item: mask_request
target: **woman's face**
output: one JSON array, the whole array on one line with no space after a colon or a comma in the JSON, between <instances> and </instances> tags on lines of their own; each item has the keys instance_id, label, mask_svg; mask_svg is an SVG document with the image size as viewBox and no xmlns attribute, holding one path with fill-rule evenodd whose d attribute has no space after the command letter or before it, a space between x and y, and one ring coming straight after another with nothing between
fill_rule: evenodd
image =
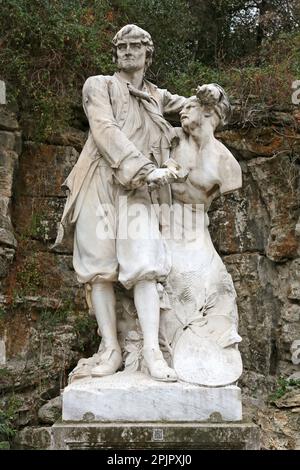
<instances>
[{"instance_id":1,"label":"woman's face","mask_svg":"<svg viewBox=\"0 0 300 470\"><path fill-rule=\"evenodd\" d=\"M202 122L202 111L201 106L199 102L196 98L188 99L186 103L182 109L179 114L183 130L187 132L200 126Z\"/></svg>"}]
</instances>

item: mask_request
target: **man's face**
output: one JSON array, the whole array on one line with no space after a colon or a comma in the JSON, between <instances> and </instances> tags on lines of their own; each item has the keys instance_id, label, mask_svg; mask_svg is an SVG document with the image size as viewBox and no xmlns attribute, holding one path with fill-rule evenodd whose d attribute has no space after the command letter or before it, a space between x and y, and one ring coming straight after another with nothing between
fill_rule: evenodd
<instances>
[{"instance_id":1,"label":"man's face","mask_svg":"<svg viewBox=\"0 0 300 470\"><path fill-rule=\"evenodd\" d=\"M118 42L117 47L117 64L119 69L128 72L132 72L142 70L145 68L146 58L146 46L142 44L141 40L130 36L126 36Z\"/></svg>"}]
</instances>

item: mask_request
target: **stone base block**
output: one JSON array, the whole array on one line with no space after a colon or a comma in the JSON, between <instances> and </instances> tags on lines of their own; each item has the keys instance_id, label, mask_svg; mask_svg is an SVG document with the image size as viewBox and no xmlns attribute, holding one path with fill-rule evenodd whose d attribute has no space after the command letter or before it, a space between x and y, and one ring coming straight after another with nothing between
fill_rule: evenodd
<instances>
[{"instance_id":1,"label":"stone base block","mask_svg":"<svg viewBox=\"0 0 300 470\"><path fill-rule=\"evenodd\" d=\"M188 450L223 449L260 450L260 444L259 427L251 423L116 423L61 423L57 422L52 427L24 428L19 434L18 448L29 449L68 450L78 449L127 450L153 450L157 449L164 450Z\"/></svg>"},{"instance_id":2,"label":"stone base block","mask_svg":"<svg viewBox=\"0 0 300 470\"><path fill-rule=\"evenodd\" d=\"M70 421L75 422L82 421L87 422L176 422L227 421L240 421L242 417L241 391L237 386L213 387L202 387L186 383L177 382L173 383L159 382L140 372L130 373L121 372L111 376L89 379L81 379L66 387L63 394L63 413L62 418L64 422Z\"/></svg>"}]
</instances>

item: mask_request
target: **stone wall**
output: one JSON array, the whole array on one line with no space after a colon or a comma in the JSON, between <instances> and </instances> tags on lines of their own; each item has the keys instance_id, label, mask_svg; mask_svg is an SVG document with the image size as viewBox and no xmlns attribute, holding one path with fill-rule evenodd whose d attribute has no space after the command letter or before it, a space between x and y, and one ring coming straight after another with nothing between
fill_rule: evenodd
<instances>
[{"instance_id":1,"label":"stone wall","mask_svg":"<svg viewBox=\"0 0 300 470\"><path fill-rule=\"evenodd\" d=\"M19 125L16 119L14 112L5 104L1 104L0 107L0 279L4 278L8 272L10 263L14 256L17 243L15 238L11 220L11 214L14 179L18 165L18 159L21 152L21 134L19 129Z\"/></svg>"},{"instance_id":2,"label":"stone wall","mask_svg":"<svg viewBox=\"0 0 300 470\"><path fill-rule=\"evenodd\" d=\"M291 361L290 347L293 341L300 337L300 307L299 303L300 271L300 196L299 174L300 164L299 124L297 120L292 118L289 126L284 125L289 116L282 113L281 118L270 122L268 126L261 123L255 128L227 130L220 134L221 139L232 151L240 163L243 171L243 188L230 195L221 198L216 202L210 215L213 239L233 278L237 292L240 321L240 334L244 337L241 347L245 369L244 380L248 388L251 384L245 377L255 374L257 381L260 376L264 383L270 377L290 374L296 370Z\"/></svg>"},{"instance_id":3,"label":"stone wall","mask_svg":"<svg viewBox=\"0 0 300 470\"><path fill-rule=\"evenodd\" d=\"M21 152L21 136L15 113L7 105L0 108L0 330L1 349L0 389L2 403L11 408L16 423L21 426L49 422L45 413L38 413L38 409L50 399L57 396L66 383L67 376L79 358L95 352L98 342L95 320L88 316L83 290L78 284L74 275L70 252L53 253L50 248L55 238L57 225L63 209L65 198L60 186L76 161L86 137L84 129L70 129L64 133L55 135L46 143L31 142L28 135L23 136L23 146ZM298 426L299 406L295 400L290 401L290 406L275 408L268 404L269 393L275 388L279 376L289 376L298 369L291 361L290 347L294 340L300 339L300 189L299 185L300 123L296 113L269 112L256 116L255 122L242 119L237 107L231 127L218 136L229 147L241 164L243 172L243 189L216 200L210 212L211 231L214 242L233 278L237 293L240 319L241 349L244 365L244 372L241 382L245 403L245 415L260 424L263 430L263 447L296 448L300 441Z\"/></svg>"}]
</instances>

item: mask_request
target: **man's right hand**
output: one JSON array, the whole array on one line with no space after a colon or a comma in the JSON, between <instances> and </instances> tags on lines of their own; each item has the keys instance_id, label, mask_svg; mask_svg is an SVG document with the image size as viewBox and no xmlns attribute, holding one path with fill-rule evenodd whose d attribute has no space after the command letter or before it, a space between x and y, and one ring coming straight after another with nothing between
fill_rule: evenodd
<instances>
[{"instance_id":1,"label":"man's right hand","mask_svg":"<svg viewBox=\"0 0 300 470\"><path fill-rule=\"evenodd\" d=\"M202 104L213 106L219 102L220 100L221 94L222 94L219 88L214 84L205 84L197 87L196 94L197 97Z\"/></svg>"},{"instance_id":2,"label":"man's right hand","mask_svg":"<svg viewBox=\"0 0 300 470\"><path fill-rule=\"evenodd\" d=\"M176 174L171 171L167 168L157 168L147 175L146 180L147 183L150 190L153 190L158 188L164 185L175 181L177 177Z\"/></svg>"}]
</instances>

